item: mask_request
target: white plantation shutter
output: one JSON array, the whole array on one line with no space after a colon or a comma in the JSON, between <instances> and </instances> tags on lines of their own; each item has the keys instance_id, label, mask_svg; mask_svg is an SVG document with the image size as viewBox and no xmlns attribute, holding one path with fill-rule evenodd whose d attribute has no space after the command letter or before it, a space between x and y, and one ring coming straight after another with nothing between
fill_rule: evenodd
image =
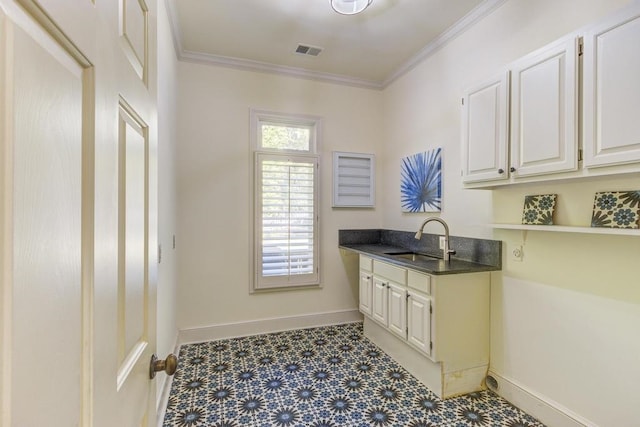
<instances>
[{"instance_id":1,"label":"white plantation shutter","mask_svg":"<svg viewBox=\"0 0 640 427\"><path fill-rule=\"evenodd\" d=\"M333 152L333 207L373 207L375 202L374 173L374 156L371 154L347 153L341 152Z\"/></svg>"},{"instance_id":2,"label":"white plantation shutter","mask_svg":"<svg viewBox=\"0 0 640 427\"><path fill-rule=\"evenodd\" d=\"M257 153L256 207L260 209L257 216L256 230L259 241L256 260L257 289L317 284L319 280L318 273L317 210L317 156L294 156L282 154L273 154Z\"/></svg>"}]
</instances>

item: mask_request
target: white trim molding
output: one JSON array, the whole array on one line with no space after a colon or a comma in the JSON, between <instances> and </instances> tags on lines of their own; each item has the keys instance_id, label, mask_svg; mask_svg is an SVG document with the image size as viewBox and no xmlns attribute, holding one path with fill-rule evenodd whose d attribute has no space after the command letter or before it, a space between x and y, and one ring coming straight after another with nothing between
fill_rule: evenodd
<instances>
[{"instance_id":1,"label":"white trim molding","mask_svg":"<svg viewBox=\"0 0 640 427\"><path fill-rule=\"evenodd\" d=\"M598 427L594 423L587 420L555 401L532 390L514 380L498 374L490 369L488 375L497 380L498 384L498 388L488 387L493 391L511 403L539 420L546 425L557 427Z\"/></svg>"},{"instance_id":2,"label":"white trim molding","mask_svg":"<svg viewBox=\"0 0 640 427\"><path fill-rule=\"evenodd\" d=\"M262 319L183 329L179 331L178 340L178 345L203 342L231 338L283 331L357 322L361 322L363 318L357 309L309 314L294 316Z\"/></svg>"},{"instance_id":3,"label":"white trim molding","mask_svg":"<svg viewBox=\"0 0 640 427\"><path fill-rule=\"evenodd\" d=\"M490 14L504 4L508 0L486 0L479 5L441 34L429 43L421 50L402 65L382 82L381 86L385 88L402 76L411 70L466 31L479 21Z\"/></svg>"},{"instance_id":4,"label":"white trim molding","mask_svg":"<svg viewBox=\"0 0 640 427\"><path fill-rule=\"evenodd\" d=\"M163 425L173 380L175 376L167 376L163 375L158 379L160 392L156 396L156 424L158 427L162 427ZM173 354L179 355L178 334L176 333L174 337L173 346Z\"/></svg>"},{"instance_id":5,"label":"white trim molding","mask_svg":"<svg viewBox=\"0 0 640 427\"><path fill-rule=\"evenodd\" d=\"M178 24L177 13L172 0L165 0L168 15L177 58L181 61L226 67L240 70L269 73L348 86L379 90L384 89L392 83L450 42L505 3L508 0L485 0L432 41L382 81L376 81L329 73L313 71L301 68L280 65L264 62L233 57L229 57L184 50L180 28Z\"/></svg>"}]
</instances>

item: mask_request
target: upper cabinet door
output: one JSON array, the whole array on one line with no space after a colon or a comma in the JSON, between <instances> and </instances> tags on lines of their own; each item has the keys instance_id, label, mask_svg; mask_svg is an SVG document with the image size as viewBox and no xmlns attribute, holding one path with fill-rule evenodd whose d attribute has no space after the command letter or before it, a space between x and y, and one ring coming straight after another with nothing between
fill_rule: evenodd
<instances>
[{"instance_id":1,"label":"upper cabinet door","mask_svg":"<svg viewBox=\"0 0 640 427\"><path fill-rule=\"evenodd\" d=\"M462 123L462 150L463 183L469 183L487 181L504 180L508 178L507 168L508 128L509 114L508 110L509 100L509 72L504 72L494 78L472 88L465 93L463 98Z\"/></svg>"},{"instance_id":2,"label":"upper cabinet door","mask_svg":"<svg viewBox=\"0 0 640 427\"><path fill-rule=\"evenodd\" d=\"M584 163L585 167L593 167L640 162L640 5L637 3L591 28L584 36L583 78L584 82L583 105Z\"/></svg>"},{"instance_id":3,"label":"upper cabinet door","mask_svg":"<svg viewBox=\"0 0 640 427\"><path fill-rule=\"evenodd\" d=\"M578 92L577 88L578 78L578 39L574 36L557 41L524 57L511 66L511 163L510 171L515 177L537 175L576 170L578 165L578 137L577 126Z\"/></svg>"}]
</instances>

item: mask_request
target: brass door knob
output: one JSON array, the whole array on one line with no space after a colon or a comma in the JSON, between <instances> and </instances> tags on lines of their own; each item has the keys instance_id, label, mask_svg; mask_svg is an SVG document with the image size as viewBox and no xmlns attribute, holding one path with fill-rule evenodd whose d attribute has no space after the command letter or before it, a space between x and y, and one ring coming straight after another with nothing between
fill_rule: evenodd
<instances>
[{"instance_id":1,"label":"brass door knob","mask_svg":"<svg viewBox=\"0 0 640 427\"><path fill-rule=\"evenodd\" d=\"M153 354L151 358L149 373L150 379L155 378L156 372L163 371L168 375L171 376L176 372L177 366L178 361L176 356L170 353L165 360L159 360L156 354Z\"/></svg>"}]
</instances>

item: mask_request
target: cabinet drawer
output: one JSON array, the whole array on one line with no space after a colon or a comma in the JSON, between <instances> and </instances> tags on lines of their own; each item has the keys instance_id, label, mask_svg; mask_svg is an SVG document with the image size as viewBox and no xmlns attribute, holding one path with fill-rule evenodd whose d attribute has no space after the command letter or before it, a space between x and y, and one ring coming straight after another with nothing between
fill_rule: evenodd
<instances>
[{"instance_id":1,"label":"cabinet drawer","mask_svg":"<svg viewBox=\"0 0 640 427\"><path fill-rule=\"evenodd\" d=\"M408 286L411 288L429 295L431 294L431 276L417 272L412 270L408 270Z\"/></svg>"},{"instance_id":2,"label":"cabinet drawer","mask_svg":"<svg viewBox=\"0 0 640 427\"><path fill-rule=\"evenodd\" d=\"M372 264L373 266L373 262L372 258L362 255L359 256L360 269L362 270L369 271L373 271Z\"/></svg>"},{"instance_id":3,"label":"cabinet drawer","mask_svg":"<svg viewBox=\"0 0 640 427\"><path fill-rule=\"evenodd\" d=\"M386 263L377 261L373 261L373 269L374 274L384 277L398 284L406 285L406 278L407 270L402 268L396 267Z\"/></svg>"}]
</instances>

